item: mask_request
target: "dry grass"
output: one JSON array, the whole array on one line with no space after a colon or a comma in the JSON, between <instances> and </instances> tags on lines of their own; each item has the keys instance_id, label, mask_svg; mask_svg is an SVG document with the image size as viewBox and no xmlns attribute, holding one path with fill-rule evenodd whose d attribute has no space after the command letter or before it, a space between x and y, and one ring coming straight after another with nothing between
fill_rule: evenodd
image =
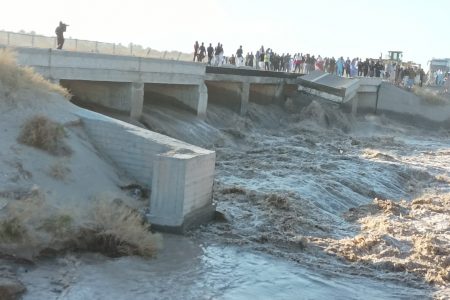
<instances>
[{"instance_id":1,"label":"dry grass","mask_svg":"<svg viewBox=\"0 0 450 300\"><path fill-rule=\"evenodd\" d=\"M71 155L71 149L65 144L64 139L67 136L64 128L61 124L54 122L43 116L35 116L25 123L18 138L19 142L45 151L53 155Z\"/></svg>"},{"instance_id":2,"label":"dry grass","mask_svg":"<svg viewBox=\"0 0 450 300\"><path fill-rule=\"evenodd\" d=\"M81 230L79 238L77 242L79 249L93 251L97 251L113 257L131 255L137 255L145 257L150 257L155 255L160 244L160 236L156 234L151 233L150 226L142 217L138 212L124 205L102 201L97 206L94 211L93 222Z\"/></svg>"},{"instance_id":3,"label":"dry grass","mask_svg":"<svg viewBox=\"0 0 450 300\"><path fill-rule=\"evenodd\" d=\"M66 166L63 162L59 161L52 165L51 165L48 171L48 175L52 178L58 180L65 181L70 173L71 172L70 168Z\"/></svg>"},{"instance_id":4,"label":"dry grass","mask_svg":"<svg viewBox=\"0 0 450 300\"><path fill-rule=\"evenodd\" d=\"M27 197L21 200L11 200L4 209L8 217L0 221L0 252L11 255L31 259L45 252L52 253L68 250L98 252L108 256L115 257L131 255L137 255L145 257L153 257L161 245L161 237L157 234L153 234L150 230L150 224L135 210L123 204L116 202L100 201L94 207L90 206L82 208L78 211L68 207L55 207L46 202L44 194L38 189L34 189Z\"/></svg>"},{"instance_id":5,"label":"dry grass","mask_svg":"<svg viewBox=\"0 0 450 300\"><path fill-rule=\"evenodd\" d=\"M0 49L0 82L3 86L5 88L11 92L17 91L23 89L38 89L60 94L66 98L69 98L69 92L64 88L59 85L50 82L41 75L37 73L31 68L18 66L15 53L9 49Z\"/></svg>"},{"instance_id":6,"label":"dry grass","mask_svg":"<svg viewBox=\"0 0 450 300\"><path fill-rule=\"evenodd\" d=\"M12 217L7 219L0 222L0 244L2 243L19 242L25 239L27 234L27 232L21 221L16 217Z\"/></svg>"}]
</instances>

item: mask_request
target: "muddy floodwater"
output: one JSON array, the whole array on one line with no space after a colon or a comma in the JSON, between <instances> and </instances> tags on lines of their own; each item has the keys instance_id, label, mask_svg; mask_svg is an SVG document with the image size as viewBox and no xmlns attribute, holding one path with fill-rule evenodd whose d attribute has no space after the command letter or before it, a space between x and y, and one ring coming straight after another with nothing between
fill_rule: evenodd
<instances>
[{"instance_id":1,"label":"muddy floodwater","mask_svg":"<svg viewBox=\"0 0 450 300\"><path fill-rule=\"evenodd\" d=\"M95 254L70 254L56 259L40 261L34 268L22 269L18 274L29 290L23 299L368 299L423 299L432 298L449 299L450 215L448 210L450 185L450 133L447 129L397 121L383 116L364 116L353 118L331 107L312 102L308 107L299 109L252 105L246 118L209 105L207 122L193 120L184 115L147 110L144 122L149 128L195 144L216 150L217 154L214 202L223 217L184 236L164 235L164 247L155 259L147 260L134 257L111 259Z\"/></svg>"},{"instance_id":2,"label":"muddy floodwater","mask_svg":"<svg viewBox=\"0 0 450 300\"><path fill-rule=\"evenodd\" d=\"M27 286L28 292L24 299L135 299L350 299L357 299L364 295L365 299L408 298L408 295L423 295L423 292L410 288L399 288L394 285L383 283L367 278L337 274L330 276L324 276L295 264L260 253L234 247L219 245L204 246L196 244L186 238L165 235L165 249L156 260L145 260L133 257L116 259L108 259L99 255L78 255L62 257L56 261L43 262L37 269L22 273L21 279Z\"/></svg>"}]
</instances>

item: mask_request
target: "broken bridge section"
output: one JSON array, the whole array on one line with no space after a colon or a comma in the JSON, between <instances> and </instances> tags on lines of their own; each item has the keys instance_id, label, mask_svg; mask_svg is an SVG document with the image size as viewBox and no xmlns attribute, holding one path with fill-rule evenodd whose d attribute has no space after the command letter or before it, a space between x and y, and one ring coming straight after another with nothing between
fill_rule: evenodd
<instances>
[{"instance_id":1,"label":"broken bridge section","mask_svg":"<svg viewBox=\"0 0 450 300\"><path fill-rule=\"evenodd\" d=\"M314 71L309 74L298 78L298 90L304 92L321 97L322 98L340 104L345 108L347 107L351 110L352 114L356 114L358 109L368 112L376 112L378 104L379 92L382 82L381 78L351 78L341 77L321 71Z\"/></svg>"},{"instance_id":2,"label":"broken bridge section","mask_svg":"<svg viewBox=\"0 0 450 300\"><path fill-rule=\"evenodd\" d=\"M323 98L334 102L343 103L347 102L354 98L358 91L360 84L358 79L348 78L341 77L320 71L312 71L310 74L298 77L299 91L302 91L319 96Z\"/></svg>"},{"instance_id":3,"label":"broken bridge section","mask_svg":"<svg viewBox=\"0 0 450 300\"><path fill-rule=\"evenodd\" d=\"M300 74L257 70L251 68L217 67L206 66L205 83L208 89L208 101L224 106L242 115L247 114L249 102L261 104L267 104L283 102L286 96L293 93L297 88L296 79Z\"/></svg>"}]
</instances>

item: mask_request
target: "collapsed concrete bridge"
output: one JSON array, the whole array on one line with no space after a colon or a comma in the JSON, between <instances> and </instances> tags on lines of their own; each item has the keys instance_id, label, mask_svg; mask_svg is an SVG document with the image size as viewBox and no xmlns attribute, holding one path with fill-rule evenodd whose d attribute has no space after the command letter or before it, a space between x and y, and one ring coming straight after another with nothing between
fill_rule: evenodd
<instances>
[{"instance_id":1,"label":"collapsed concrete bridge","mask_svg":"<svg viewBox=\"0 0 450 300\"><path fill-rule=\"evenodd\" d=\"M124 56L33 48L16 48L20 64L30 66L47 78L69 89L74 96L81 101L94 103L110 108L128 112L132 118L138 119L142 113L144 102L149 105L156 101L173 100L192 111L201 118L205 117L208 101L218 102L236 109L240 114L245 114L249 101L270 101L282 98L283 94L288 90L293 91L296 87L295 79L297 75L263 71L230 69L231 72L225 72L223 68L207 67L203 64L189 62L128 56Z\"/></svg>"},{"instance_id":2,"label":"collapsed concrete bridge","mask_svg":"<svg viewBox=\"0 0 450 300\"><path fill-rule=\"evenodd\" d=\"M206 67L204 64L129 56L88 53L37 48L24 48L16 47L19 64L32 67L46 78L67 88L73 96L72 102L79 102L96 105L126 113L132 118L138 120L142 113L144 106L151 106L159 102L172 101L203 119L206 115L208 101L216 102L236 110L240 114L246 114L249 101L262 101L269 102L281 100L286 91L296 91L295 76L272 72L230 69ZM96 147L115 164L138 182L151 188L149 221L156 227L172 230L181 231L195 223L199 223L212 218L214 211L212 203L212 191L215 163L215 152L190 145L87 110L81 110L78 114Z\"/></svg>"},{"instance_id":3,"label":"collapsed concrete bridge","mask_svg":"<svg viewBox=\"0 0 450 300\"><path fill-rule=\"evenodd\" d=\"M369 112L386 111L401 112L407 109L412 114L421 114L427 111L430 118L436 118L436 111L421 109L417 99L412 99L411 95L377 79L345 79L321 72L314 72L306 76L241 68L210 67L198 63L140 57L31 48L15 48L20 65L31 66L45 77L69 89L77 101L86 102L127 113L132 119L139 119L145 106L151 106L160 102L171 101L185 108L201 118L206 116L209 102L226 106L243 115L247 112L249 102L266 103L282 102L285 98L298 90L305 91L351 108L355 114L357 110ZM97 147L115 163L137 181L151 187L151 204L149 220L159 227L182 230L190 224L211 218L214 211L212 204L212 188L214 176L215 152L192 146L111 118L85 110L80 116ZM447 120L450 109L437 111L441 120ZM399 98L399 102L391 101L395 97Z\"/></svg>"}]
</instances>

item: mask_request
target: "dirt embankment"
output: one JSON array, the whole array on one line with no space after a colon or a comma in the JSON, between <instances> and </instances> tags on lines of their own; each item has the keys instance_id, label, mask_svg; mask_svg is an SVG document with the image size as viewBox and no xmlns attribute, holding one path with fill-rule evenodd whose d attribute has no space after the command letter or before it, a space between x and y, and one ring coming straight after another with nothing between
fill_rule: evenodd
<instances>
[{"instance_id":1,"label":"dirt embankment","mask_svg":"<svg viewBox=\"0 0 450 300\"><path fill-rule=\"evenodd\" d=\"M10 269L1 270L0 279L0 298L8 296L12 298L25 291L14 278L14 262L26 261L31 264L38 256L53 255L60 251L75 250L98 251L112 256L136 254L146 256L154 255L159 244L159 237L151 233L139 210L147 205L145 200L126 189L133 181L119 171L95 149L76 114L79 109L67 100L68 92L61 87L50 83L30 69L17 66L13 53L3 49L0 52L0 234L0 257L13 263Z\"/></svg>"}]
</instances>

